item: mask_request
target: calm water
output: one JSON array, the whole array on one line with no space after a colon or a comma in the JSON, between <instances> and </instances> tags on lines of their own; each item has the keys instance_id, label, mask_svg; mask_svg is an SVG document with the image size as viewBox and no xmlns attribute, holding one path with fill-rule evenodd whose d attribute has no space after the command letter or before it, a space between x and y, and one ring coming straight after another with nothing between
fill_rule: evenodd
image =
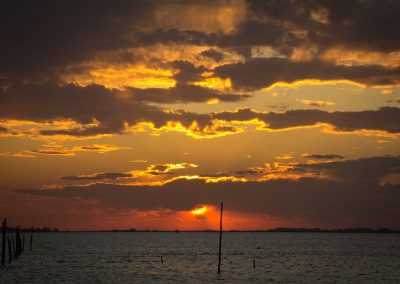
<instances>
[{"instance_id":1,"label":"calm water","mask_svg":"<svg viewBox=\"0 0 400 284\"><path fill-rule=\"evenodd\" d=\"M290 282L297 283L310 283L317 282L340 283L344 282L357 283L400 283L400 234L335 234L313 233L223 233L223 244L222 273L217 276L218 233L171 233L151 232L142 233L41 233L34 236L33 251L23 254L18 261L0 269L0 283L137 283L211 283L215 282L238 283ZM162 255L165 263L160 263ZM252 267L255 258L256 268Z\"/></svg>"}]
</instances>

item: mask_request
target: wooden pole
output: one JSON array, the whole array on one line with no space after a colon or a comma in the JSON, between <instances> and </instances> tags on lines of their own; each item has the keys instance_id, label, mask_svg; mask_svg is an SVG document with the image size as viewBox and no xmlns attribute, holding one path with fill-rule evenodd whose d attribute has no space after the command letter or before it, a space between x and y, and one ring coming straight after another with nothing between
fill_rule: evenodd
<instances>
[{"instance_id":1,"label":"wooden pole","mask_svg":"<svg viewBox=\"0 0 400 284\"><path fill-rule=\"evenodd\" d=\"M15 237L14 250L15 248L14 254L16 260L18 257L18 227L16 227L15 230Z\"/></svg>"},{"instance_id":2,"label":"wooden pole","mask_svg":"<svg viewBox=\"0 0 400 284\"><path fill-rule=\"evenodd\" d=\"M22 251L22 246L21 237L20 230L20 226L18 226L17 229L17 251L18 257L21 255Z\"/></svg>"},{"instance_id":3,"label":"wooden pole","mask_svg":"<svg viewBox=\"0 0 400 284\"><path fill-rule=\"evenodd\" d=\"M7 236L8 246L9 262L10 264L12 261L12 243L10 238L8 237Z\"/></svg>"},{"instance_id":4,"label":"wooden pole","mask_svg":"<svg viewBox=\"0 0 400 284\"><path fill-rule=\"evenodd\" d=\"M15 252L16 260L19 256L19 237L18 226L16 227L15 236Z\"/></svg>"},{"instance_id":5,"label":"wooden pole","mask_svg":"<svg viewBox=\"0 0 400 284\"><path fill-rule=\"evenodd\" d=\"M6 233L7 219L5 218L3 222L2 231L2 250L1 261L1 265L4 266L5 264L6 246Z\"/></svg>"},{"instance_id":6,"label":"wooden pole","mask_svg":"<svg viewBox=\"0 0 400 284\"><path fill-rule=\"evenodd\" d=\"M223 207L223 202L221 202L221 206L220 219L220 226L219 243L219 247L218 264L218 274L220 274L221 257L221 252L222 236L222 223Z\"/></svg>"},{"instance_id":7,"label":"wooden pole","mask_svg":"<svg viewBox=\"0 0 400 284\"><path fill-rule=\"evenodd\" d=\"M163 256L161 256L161 262L163 265Z\"/></svg>"},{"instance_id":8,"label":"wooden pole","mask_svg":"<svg viewBox=\"0 0 400 284\"><path fill-rule=\"evenodd\" d=\"M255 259L253 259L253 268L255 268Z\"/></svg>"},{"instance_id":9,"label":"wooden pole","mask_svg":"<svg viewBox=\"0 0 400 284\"><path fill-rule=\"evenodd\" d=\"M32 249L32 244L33 234L31 231L30 242L30 252Z\"/></svg>"},{"instance_id":10,"label":"wooden pole","mask_svg":"<svg viewBox=\"0 0 400 284\"><path fill-rule=\"evenodd\" d=\"M12 244L13 250L14 258L17 259L16 246L16 244L14 236L12 238Z\"/></svg>"}]
</instances>

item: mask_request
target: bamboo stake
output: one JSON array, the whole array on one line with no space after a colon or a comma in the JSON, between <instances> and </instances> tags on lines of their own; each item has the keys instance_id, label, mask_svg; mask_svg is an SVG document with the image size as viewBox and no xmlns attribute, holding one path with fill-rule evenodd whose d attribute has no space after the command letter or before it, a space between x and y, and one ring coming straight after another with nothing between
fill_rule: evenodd
<instances>
[{"instance_id":1,"label":"bamboo stake","mask_svg":"<svg viewBox=\"0 0 400 284\"><path fill-rule=\"evenodd\" d=\"M222 236L222 223L223 207L223 202L221 202L221 206L220 221L220 226L219 243L219 248L218 265L218 274L220 274L221 257L221 252Z\"/></svg>"}]
</instances>

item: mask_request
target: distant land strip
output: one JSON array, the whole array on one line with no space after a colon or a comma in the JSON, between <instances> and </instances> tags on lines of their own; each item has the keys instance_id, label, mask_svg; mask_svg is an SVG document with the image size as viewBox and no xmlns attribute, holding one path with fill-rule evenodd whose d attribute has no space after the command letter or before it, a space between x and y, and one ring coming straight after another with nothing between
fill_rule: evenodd
<instances>
[{"instance_id":1,"label":"distant land strip","mask_svg":"<svg viewBox=\"0 0 400 284\"><path fill-rule=\"evenodd\" d=\"M332 229L308 228L273 228L275 229L261 230L224 230L224 232L256 232L283 233L287 232L294 233L400 233L400 230L396 230L387 228L371 229L373 228L354 228ZM53 233L68 232L74 233L73 232L114 232L136 232L140 233L143 232L170 232L174 233L187 232L218 232L218 230L158 230L154 229L138 230L133 228L124 230L117 229L105 230L60 230L57 228L42 227L44 228L21 228L21 232L49 232ZM7 230L12 232L15 228L8 227Z\"/></svg>"}]
</instances>

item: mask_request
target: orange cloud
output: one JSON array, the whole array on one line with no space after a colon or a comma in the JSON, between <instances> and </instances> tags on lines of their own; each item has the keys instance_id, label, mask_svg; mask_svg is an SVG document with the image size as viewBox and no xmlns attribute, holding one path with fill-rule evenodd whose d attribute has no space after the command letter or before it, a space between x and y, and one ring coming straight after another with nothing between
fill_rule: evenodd
<instances>
[{"instance_id":1,"label":"orange cloud","mask_svg":"<svg viewBox=\"0 0 400 284\"><path fill-rule=\"evenodd\" d=\"M296 100L306 105L322 107L328 106L332 106L336 104L333 102L327 101L313 100L301 99Z\"/></svg>"},{"instance_id":2,"label":"orange cloud","mask_svg":"<svg viewBox=\"0 0 400 284\"><path fill-rule=\"evenodd\" d=\"M275 158L281 160L291 159L294 157L290 154L284 154L280 156L276 156Z\"/></svg>"},{"instance_id":3,"label":"orange cloud","mask_svg":"<svg viewBox=\"0 0 400 284\"><path fill-rule=\"evenodd\" d=\"M190 211L190 213L196 216L201 215L203 215L207 213L208 209L208 207L206 206L198 206L198 207Z\"/></svg>"},{"instance_id":4,"label":"orange cloud","mask_svg":"<svg viewBox=\"0 0 400 284\"><path fill-rule=\"evenodd\" d=\"M382 91L381 89L381 94L387 95L392 94L394 94L394 91L389 89L383 89Z\"/></svg>"},{"instance_id":5,"label":"orange cloud","mask_svg":"<svg viewBox=\"0 0 400 284\"><path fill-rule=\"evenodd\" d=\"M347 48L338 46L327 50L320 56L323 60L332 62L332 61L338 64L350 66L364 64L364 65L375 64L380 65L391 68L398 67L400 66L400 52L397 51L391 52L367 51L363 50L351 50Z\"/></svg>"},{"instance_id":6,"label":"orange cloud","mask_svg":"<svg viewBox=\"0 0 400 284\"><path fill-rule=\"evenodd\" d=\"M272 90L275 88L280 87L292 89L301 86L306 86L325 85L334 85L345 84L354 86L358 88L362 88L363 89L367 87L367 86L361 83L356 82L349 80L331 80L309 79L303 79L301 80L297 80L289 83L287 82L277 82L265 88L261 89L261 91L266 90Z\"/></svg>"},{"instance_id":7,"label":"orange cloud","mask_svg":"<svg viewBox=\"0 0 400 284\"><path fill-rule=\"evenodd\" d=\"M114 145L104 144L95 144L83 146L77 146L70 148L65 148L61 145L53 142L43 145L43 148L23 151L13 153L11 152L4 152L0 153L0 156L25 157L37 157L38 155L61 156L75 156L79 152L96 152L101 154L113 151L131 149L127 147L119 147Z\"/></svg>"},{"instance_id":8,"label":"orange cloud","mask_svg":"<svg viewBox=\"0 0 400 284\"><path fill-rule=\"evenodd\" d=\"M168 2L160 2L155 11L155 23L156 27L167 29L178 28L182 30L194 30L207 33L231 33L235 31L238 24L239 24L245 19L246 11L246 5L245 1L238 0L230 2L217 1L210 3L200 1L198 2L193 2L189 5L182 5L182 3ZM207 15L207 17L200 17L197 15Z\"/></svg>"}]
</instances>

